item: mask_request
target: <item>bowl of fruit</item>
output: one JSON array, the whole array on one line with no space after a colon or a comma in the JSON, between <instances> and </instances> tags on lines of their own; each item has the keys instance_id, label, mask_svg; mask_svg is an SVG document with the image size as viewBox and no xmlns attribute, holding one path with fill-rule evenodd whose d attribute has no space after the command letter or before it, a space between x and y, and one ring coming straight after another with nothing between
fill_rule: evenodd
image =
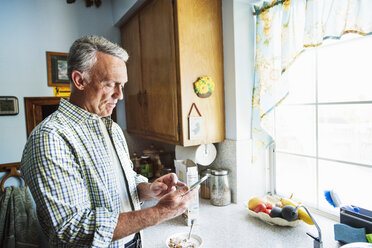
<instances>
[{"instance_id":1,"label":"bowl of fruit","mask_svg":"<svg viewBox=\"0 0 372 248\"><path fill-rule=\"evenodd\" d=\"M247 205L248 213L251 216L259 219L267 223L272 225L287 226L296 226L303 222L304 222L310 225L314 225L310 217L302 207L296 207L301 204L291 200L292 196L289 198L282 198L271 196L266 196L264 197L254 197L249 200Z\"/></svg>"}]
</instances>

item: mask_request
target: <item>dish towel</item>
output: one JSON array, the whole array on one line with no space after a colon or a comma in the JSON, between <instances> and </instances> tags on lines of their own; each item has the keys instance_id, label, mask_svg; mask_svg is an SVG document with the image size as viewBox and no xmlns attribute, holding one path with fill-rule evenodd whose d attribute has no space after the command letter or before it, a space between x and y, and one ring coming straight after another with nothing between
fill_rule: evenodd
<instances>
[{"instance_id":1,"label":"dish towel","mask_svg":"<svg viewBox=\"0 0 372 248\"><path fill-rule=\"evenodd\" d=\"M344 243L363 242L367 242L365 228L355 228L342 223L338 224L334 224L334 228L335 240L340 241Z\"/></svg>"},{"instance_id":2,"label":"dish towel","mask_svg":"<svg viewBox=\"0 0 372 248\"><path fill-rule=\"evenodd\" d=\"M0 199L0 247L11 248L40 247L40 235L36 216L31 198L26 187L16 187L12 186L6 188Z\"/></svg>"}]
</instances>

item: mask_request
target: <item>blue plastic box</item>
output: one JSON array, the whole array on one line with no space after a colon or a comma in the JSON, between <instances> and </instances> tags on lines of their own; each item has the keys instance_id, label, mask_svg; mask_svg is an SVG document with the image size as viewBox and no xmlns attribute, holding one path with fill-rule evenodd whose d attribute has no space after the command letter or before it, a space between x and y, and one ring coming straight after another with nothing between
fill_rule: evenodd
<instances>
[{"instance_id":1,"label":"blue plastic box","mask_svg":"<svg viewBox=\"0 0 372 248\"><path fill-rule=\"evenodd\" d=\"M340 223L346 224L352 227L359 228L365 228L367 234L371 234L372 232L372 211L362 208L359 207L360 211L359 213L356 213L352 211L341 208L340 209Z\"/></svg>"}]
</instances>

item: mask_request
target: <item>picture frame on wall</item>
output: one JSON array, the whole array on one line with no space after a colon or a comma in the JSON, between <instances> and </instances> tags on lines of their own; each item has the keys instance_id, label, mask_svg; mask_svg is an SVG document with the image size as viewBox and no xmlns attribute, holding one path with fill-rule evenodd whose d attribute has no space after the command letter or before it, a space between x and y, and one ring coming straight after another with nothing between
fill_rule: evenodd
<instances>
[{"instance_id":1,"label":"picture frame on wall","mask_svg":"<svg viewBox=\"0 0 372 248\"><path fill-rule=\"evenodd\" d=\"M7 116L12 115L16 115L19 113L18 98L14 96L0 96L0 116L4 116L3 115Z\"/></svg>"},{"instance_id":2,"label":"picture frame on wall","mask_svg":"<svg viewBox=\"0 0 372 248\"><path fill-rule=\"evenodd\" d=\"M67 59L68 53L54 52L48 51L46 52L47 62L48 84L48 86L55 87L69 87L70 83L67 72Z\"/></svg>"}]
</instances>

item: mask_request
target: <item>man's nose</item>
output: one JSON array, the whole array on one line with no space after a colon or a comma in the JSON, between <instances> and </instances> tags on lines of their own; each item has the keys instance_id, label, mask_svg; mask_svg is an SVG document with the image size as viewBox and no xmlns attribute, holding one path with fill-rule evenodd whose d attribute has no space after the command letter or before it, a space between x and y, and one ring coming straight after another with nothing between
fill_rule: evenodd
<instances>
[{"instance_id":1,"label":"man's nose","mask_svg":"<svg viewBox=\"0 0 372 248\"><path fill-rule=\"evenodd\" d=\"M115 91L113 95L114 98L117 99L122 100L123 98L123 86L119 84L119 85L115 87Z\"/></svg>"}]
</instances>

